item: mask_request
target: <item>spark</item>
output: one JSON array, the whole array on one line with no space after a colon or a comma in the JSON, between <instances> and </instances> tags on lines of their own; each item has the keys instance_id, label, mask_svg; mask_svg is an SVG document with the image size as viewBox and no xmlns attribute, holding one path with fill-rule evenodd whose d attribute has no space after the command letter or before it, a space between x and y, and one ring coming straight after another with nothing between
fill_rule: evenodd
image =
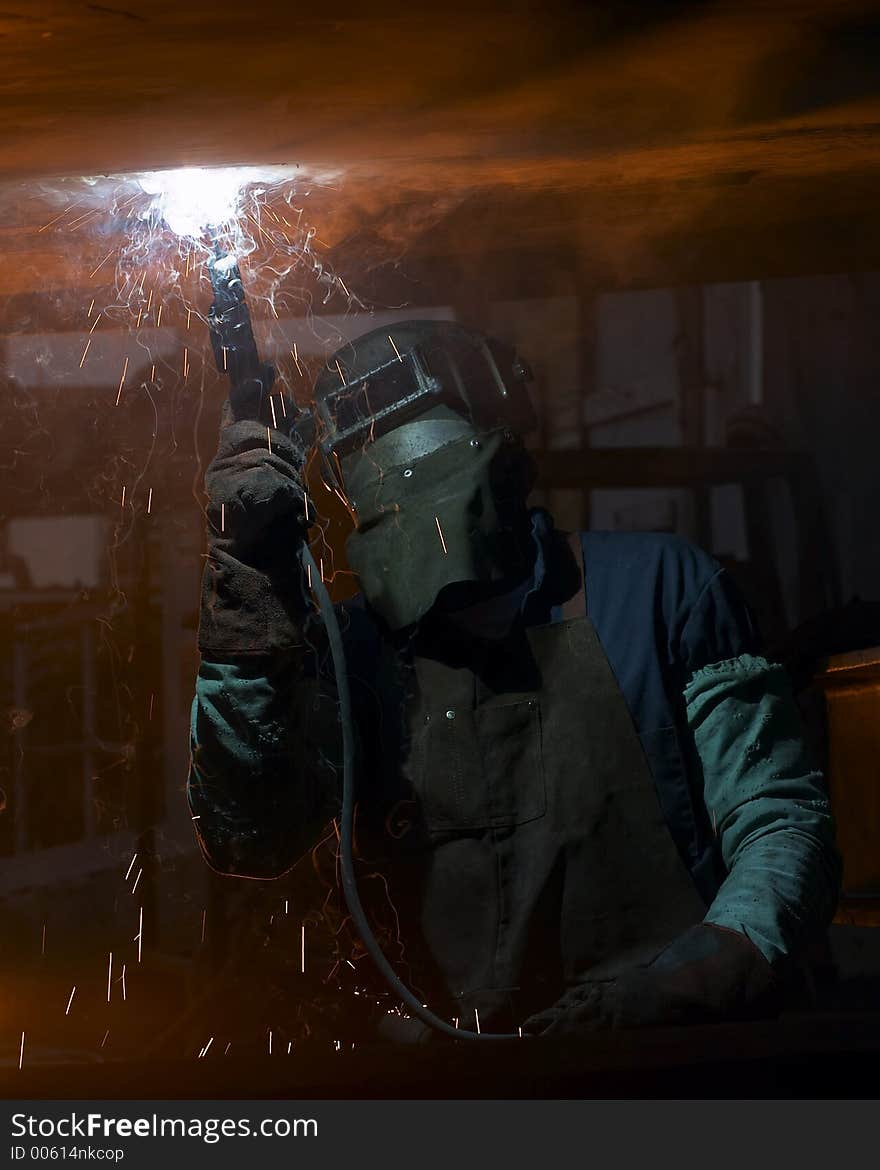
<instances>
[{"instance_id":1,"label":"spark","mask_svg":"<svg viewBox=\"0 0 880 1170\"><path fill-rule=\"evenodd\" d=\"M74 207L78 206L83 201L81 197L80 199L69 205L60 214L38 229L37 235L51 227L61 219Z\"/></svg>"},{"instance_id":2,"label":"spark","mask_svg":"<svg viewBox=\"0 0 880 1170\"><path fill-rule=\"evenodd\" d=\"M398 361L402 362L402 357L391 335L388 335L388 339L391 345L394 350L397 357Z\"/></svg>"},{"instance_id":3,"label":"spark","mask_svg":"<svg viewBox=\"0 0 880 1170\"><path fill-rule=\"evenodd\" d=\"M67 230L72 231L90 218L94 217L101 213L101 208L95 209L93 208L83 213L67 224Z\"/></svg>"},{"instance_id":4,"label":"spark","mask_svg":"<svg viewBox=\"0 0 880 1170\"><path fill-rule=\"evenodd\" d=\"M148 296L148 300L146 308L146 313L149 314L151 307L154 293L154 289L151 289Z\"/></svg>"},{"instance_id":5,"label":"spark","mask_svg":"<svg viewBox=\"0 0 880 1170\"><path fill-rule=\"evenodd\" d=\"M119 205L118 211L123 210L128 207L138 198L138 194L136 193Z\"/></svg>"},{"instance_id":6,"label":"spark","mask_svg":"<svg viewBox=\"0 0 880 1170\"><path fill-rule=\"evenodd\" d=\"M159 328L161 324L161 319L164 306L163 304L160 304L157 312L156 327Z\"/></svg>"},{"instance_id":7,"label":"spark","mask_svg":"<svg viewBox=\"0 0 880 1170\"><path fill-rule=\"evenodd\" d=\"M305 925L303 922L301 929L301 972L305 973Z\"/></svg>"},{"instance_id":8,"label":"spark","mask_svg":"<svg viewBox=\"0 0 880 1170\"><path fill-rule=\"evenodd\" d=\"M225 373L227 370L227 357L228 351L226 346L222 347L223 361L223 367Z\"/></svg>"},{"instance_id":9,"label":"spark","mask_svg":"<svg viewBox=\"0 0 880 1170\"><path fill-rule=\"evenodd\" d=\"M192 309L187 309L187 323L186 328L189 329L191 321Z\"/></svg>"},{"instance_id":10,"label":"spark","mask_svg":"<svg viewBox=\"0 0 880 1170\"><path fill-rule=\"evenodd\" d=\"M156 367L155 362L151 368L150 382L155 384L155 379Z\"/></svg>"},{"instance_id":11,"label":"spark","mask_svg":"<svg viewBox=\"0 0 880 1170\"><path fill-rule=\"evenodd\" d=\"M231 1046L231 1042L229 1042L226 1047L224 1051L225 1056L228 1052Z\"/></svg>"},{"instance_id":12,"label":"spark","mask_svg":"<svg viewBox=\"0 0 880 1170\"><path fill-rule=\"evenodd\" d=\"M95 302L95 298L92 298L87 314L87 318L91 319L91 315L94 308Z\"/></svg>"},{"instance_id":13,"label":"spark","mask_svg":"<svg viewBox=\"0 0 880 1170\"><path fill-rule=\"evenodd\" d=\"M267 435L268 449L270 454L272 453L271 436L270 428L267 426Z\"/></svg>"},{"instance_id":14,"label":"spark","mask_svg":"<svg viewBox=\"0 0 880 1170\"><path fill-rule=\"evenodd\" d=\"M140 326L143 314L143 309L138 309L138 315L136 323L136 328L137 330Z\"/></svg>"},{"instance_id":15,"label":"spark","mask_svg":"<svg viewBox=\"0 0 880 1170\"><path fill-rule=\"evenodd\" d=\"M110 951L109 956L107 984L107 1002L109 1003L111 999L112 964L113 957Z\"/></svg>"},{"instance_id":16,"label":"spark","mask_svg":"<svg viewBox=\"0 0 880 1170\"><path fill-rule=\"evenodd\" d=\"M19 1066L19 1070L23 1069L22 1068L23 1062L23 1056L25 1041L25 1033L26 1032L22 1031L21 1036L20 1051Z\"/></svg>"},{"instance_id":17,"label":"spark","mask_svg":"<svg viewBox=\"0 0 880 1170\"><path fill-rule=\"evenodd\" d=\"M201 941L203 944L205 940L206 926L206 914L207 912L205 907L202 914L201 933Z\"/></svg>"},{"instance_id":18,"label":"spark","mask_svg":"<svg viewBox=\"0 0 880 1170\"><path fill-rule=\"evenodd\" d=\"M225 503L221 503L221 533L225 532Z\"/></svg>"},{"instance_id":19,"label":"spark","mask_svg":"<svg viewBox=\"0 0 880 1170\"><path fill-rule=\"evenodd\" d=\"M89 278L94 277L99 270L110 257L113 253L114 249L111 249L106 255L92 271L89 275Z\"/></svg>"},{"instance_id":20,"label":"spark","mask_svg":"<svg viewBox=\"0 0 880 1170\"><path fill-rule=\"evenodd\" d=\"M151 507L153 491L152 487L150 487L148 495L147 514L149 515L151 512Z\"/></svg>"},{"instance_id":21,"label":"spark","mask_svg":"<svg viewBox=\"0 0 880 1170\"><path fill-rule=\"evenodd\" d=\"M192 822L200 819L200 814L198 814L191 817Z\"/></svg>"},{"instance_id":22,"label":"spark","mask_svg":"<svg viewBox=\"0 0 880 1170\"><path fill-rule=\"evenodd\" d=\"M183 376L185 380L188 375L189 364L188 353L188 348L184 348L183 367Z\"/></svg>"},{"instance_id":23,"label":"spark","mask_svg":"<svg viewBox=\"0 0 880 1170\"><path fill-rule=\"evenodd\" d=\"M253 223L260 235L263 244L265 245L266 239L261 224L252 214L248 213L247 218Z\"/></svg>"},{"instance_id":24,"label":"spark","mask_svg":"<svg viewBox=\"0 0 880 1170\"><path fill-rule=\"evenodd\" d=\"M273 422L273 427L278 430L277 418L275 410L274 401L272 396L270 394L269 399L270 406Z\"/></svg>"},{"instance_id":25,"label":"spark","mask_svg":"<svg viewBox=\"0 0 880 1170\"><path fill-rule=\"evenodd\" d=\"M444 555L448 555L448 551L439 519L435 514L435 520Z\"/></svg>"},{"instance_id":26,"label":"spark","mask_svg":"<svg viewBox=\"0 0 880 1170\"><path fill-rule=\"evenodd\" d=\"M272 1053L272 1032L270 1029L268 1032L268 1053L271 1057Z\"/></svg>"},{"instance_id":27,"label":"spark","mask_svg":"<svg viewBox=\"0 0 880 1170\"><path fill-rule=\"evenodd\" d=\"M342 371L339 359L337 359L335 364L341 381L344 385L346 380L344 375Z\"/></svg>"},{"instance_id":28,"label":"spark","mask_svg":"<svg viewBox=\"0 0 880 1170\"><path fill-rule=\"evenodd\" d=\"M125 505L126 487L124 484L122 490L121 502L120 505L123 509Z\"/></svg>"},{"instance_id":29,"label":"spark","mask_svg":"<svg viewBox=\"0 0 880 1170\"><path fill-rule=\"evenodd\" d=\"M41 955L45 955L46 929L46 924L44 923L42 927L42 936Z\"/></svg>"},{"instance_id":30,"label":"spark","mask_svg":"<svg viewBox=\"0 0 880 1170\"><path fill-rule=\"evenodd\" d=\"M102 1048L104 1047L109 1036L109 1029L107 1029L104 1036L100 1046Z\"/></svg>"},{"instance_id":31,"label":"spark","mask_svg":"<svg viewBox=\"0 0 880 1170\"><path fill-rule=\"evenodd\" d=\"M298 357L297 346L295 342L291 351L290 351L296 365L298 373L302 376L302 370L300 366Z\"/></svg>"},{"instance_id":32,"label":"spark","mask_svg":"<svg viewBox=\"0 0 880 1170\"><path fill-rule=\"evenodd\" d=\"M285 901L284 905L285 909L284 911L286 916L288 913L288 900L285 900Z\"/></svg>"},{"instance_id":33,"label":"spark","mask_svg":"<svg viewBox=\"0 0 880 1170\"><path fill-rule=\"evenodd\" d=\"M140 867L133 886L131 892L132 896L135 892L141 876L144 868Z\"/></svg>"},{"instance_id":34,"label":"spark","mask_svg":"<svg viewBox=\"0 0 880 1170\"><path fill-rule=\"evenodd\" d=\"M129 362L129 358L126 356L120 381L115 405L118 406L125 381Z\"/></svg>"},{"instance_id":35,"label":"spark","mask_svg":"<svg viewBox=\"0 0 880 1170\"><path fill-rule=\"evenodd\" d=\"M201 1059L205 1057L213 1042L214 1038L213 1035L201 1051L200 1051L198 1059Z\"/></svg>"},{"instance_id":36,"label":"spark","mask_svg":"<svg viewBox=\"0 0 880 1170\"><path fill-rule=\"evenodd\" d=\"M123 880L127 881L133 868L138 856L138 852L135 852L132 858L127 871ZM123 487L123 500L125 490Z\"/></svg>"},{"instance_id":37,"label":"spark","mask_svg":"<svg viewBox=\"0 0 880 1170\"><path fill-rule=\"evenodd\" d=\"M292 1045L292 1041L288 1042L287 1050L287 1054L290 1055L291 1053Z\"/></svg>"},{"instance_id":38,"label":"spark","mask_svg":"<svg viewBox=\"0 0 880 1170\"><path fill-rule=\"evenodd\" d=\"M69 1014L70 1009L74 996L76 989L76 985L74 985L71 991L65 1012L65 1017Z\"/></svg>"},{"instance_id":39,"label":"spark","mask_svg":"<svg viewBox=\"0 0 880 1170\"><path fill-rule=\"evenodd\" d=\"M341 277L337 276L336 278L337 282L341 287L346 297L350 297L350 294L346 286Z\"/></svg>"},{"instance_id":40,"label":"spark","mask_svg":"<svg viewBox=\"0 0 880 1170\"><path fill-rule=\"evenodd\" d=\"M123 1000L125 1003L126 999L126 982L125 978L126 970L126 966L123 962L121 979Z\"/></svg>"},{"instance_id":41,"label":"spark","mask_svg":"<svg viewBox=\"0 0 880 1170\"><path fill-rule=\"evenodd\" d=\"M138 934L134 937L138 943L138 962L140 965L142 954L143 915L143 908L142 905L139 909L139 925Z\"/></svg>"},{"instance_id":42,"label":"spark","mask_svg":"<svg viewBox=\"0 0 880 1170\"><path fill-rule=\"evenodd\" d=\"M521 1039L523 1035L521 1026L518 1026L518 1034Z\"/></svg>"},{"instance_id":43,"label":"spark","mask_svg":"<svg viewBox=\"0 0 880 1170\"><path fill-rule=\"evenodd\" d=\"M155 692L151 692L150 699L148 716L148 720L151 721L153 716L153 712Z\"/></svg>"},{"instance_id":44,"label":"spark","mask_svg":"<svg viewBox=\"0 0 880 1170\"><path fill-rule=\"evenodd\" d=\"M91 342L91 337L89 337L86 342L84 350L79 364L79 368L82 368L86 358Z\"/></svg>"},{"instance_id":45,"label":"spark","mask_svg":"<svg viewBox=\"0 0 880 1170\"><path fill-rule=\"evenodd\" d=\"M102 314L99 314L96 318L89 331L90 336L91 335L101 320Z\"/></svg>"},{"instance_id":46,"label":"spark","mask_svg":"<svg viewBox=\"0 0 880 1170\"><path fill-rule=\"evenodd\" d=\"M478 1010L475 1006L474 1010L475 1014L476 1028L477 1034L480 1034L480 1022Z\"/></svg>"}]
</instances>

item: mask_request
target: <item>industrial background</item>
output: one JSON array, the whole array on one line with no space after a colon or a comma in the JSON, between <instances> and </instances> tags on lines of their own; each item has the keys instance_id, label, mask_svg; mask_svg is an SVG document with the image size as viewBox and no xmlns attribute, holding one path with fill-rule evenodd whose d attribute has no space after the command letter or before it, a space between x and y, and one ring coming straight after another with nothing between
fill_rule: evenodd
<instances>
[{"instance_id":1,"label":"industrial background","mask_svg":"<svg viewBox=\"0 0 880 1170\"><path fill-rule=\"evenodd\" d=\"M142 251L130 289L132 221L124 206L125 177L157 167L223 165L290 166L290 177L265 195L270 220L243 269L262 352L307 402L310 374L341 339L416 316L455 318L515 343L532 367L541 429L530 439L541 473L536 497L563 526L676 532L701 544L731 569L754 608L771 650L790 667L815 747L826 765L844 859L844 895L830 942L839 977L820 1042L842 1062L878 1044L880 986L880 478L876 467L880 420L880 13L865 3L611 5L451 3L440 20L428 4L339 6L332 20L255 0L246 17L229 1L108 5L10 0L0 15L4 134L0 147L0 896L0 1079L11 1096L30 1069L35 1096L110 1065L122 1085L161 1065L177 1092L243 1092L233 1068L273 1058L263 1083L355 1092L378 1073L353 1047L353 997L373 986L336 937L334 834L278 883L241 883L214 875L200 859L184 795L204 522L201 476L213 450L224 387L214 368L205 321L211 290L197 271L169 273L169 255ZM313 483L325 527L316 545L337 598L354 589L344 561L345 512ZM312 227L305 266L273 260L273 224L292 206ZM751 1035L755 1059L807 1044L795 1024L780 1038ZM676 1069L709 1059L697 1039L667 1057ZM425 1061L415 1082L431 1095L449 1086ZM541 1091L522 1069L506 1091Z\"/></svg>"}]
</instances>

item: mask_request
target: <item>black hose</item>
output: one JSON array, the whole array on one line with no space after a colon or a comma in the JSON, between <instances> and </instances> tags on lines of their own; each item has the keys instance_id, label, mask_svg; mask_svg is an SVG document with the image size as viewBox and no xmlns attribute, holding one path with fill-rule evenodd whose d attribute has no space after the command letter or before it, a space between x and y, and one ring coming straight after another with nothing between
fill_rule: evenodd
<instances>
[{"instance_id":1,"label":"black hose","mask_svg":"<svg viewBox=\"0 0 880 1170\"><path fill-rule=\"evenodd\" d=\"M353 859L353 836L355 799L354 761L355 749L353 716L342 635L333 605L314 559L307 545L303 542L300 555L302 565L309 573L312 588L317 596L330 647L336 680L342 730L343 766L343 789L340 822L340 852L343 892L348 909L366 949L392 990L418 1018L437 1031L456 1039L475 1040L513 1040L522 1038L519 1033L485 1033L456 1028L422 1005L416 997L400 979L383 953L369 925L359 897Z\"/></svg>"}]
</instances>

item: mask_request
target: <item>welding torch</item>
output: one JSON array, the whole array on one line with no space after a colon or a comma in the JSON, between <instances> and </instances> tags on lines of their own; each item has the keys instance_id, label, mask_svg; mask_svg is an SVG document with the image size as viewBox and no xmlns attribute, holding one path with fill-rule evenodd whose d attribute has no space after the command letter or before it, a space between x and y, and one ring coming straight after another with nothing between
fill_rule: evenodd
<instances>
[{"instance_id":1,"label":"welding torch","mask_svg":"<svg viewBox=\"0 0 880 1170\"><path fill-rule=\"evenodd\" d=\"M208 317L212 347L218 371L228 376L230 383L229 403L235 419L251 418L264 421L269 407L268 402L275 380L275 367L261 361L254 336L240 272L234 256L224 253L219 245L215 245L214 254L208 264L213 293L213 300Z\"/></svg>"}]
</instances>

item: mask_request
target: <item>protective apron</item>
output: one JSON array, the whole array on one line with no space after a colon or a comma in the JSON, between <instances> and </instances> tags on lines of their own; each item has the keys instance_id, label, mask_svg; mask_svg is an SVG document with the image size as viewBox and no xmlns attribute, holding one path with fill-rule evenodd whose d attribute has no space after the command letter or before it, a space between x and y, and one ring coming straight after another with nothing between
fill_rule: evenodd
<instances>
[{"instance_id":1,"label":"protective apron","mask_svg":"<svg viewBox=\"0 0 880 1170\"><path fill-rule=\"evenodd\" d=\"M630 713L590 620L583 615L535 628L516 627L501 641L429 637L418 642L408 670L402 769L410 794L385 817L386 841L392 859L390 873L412 980L433 1009L473 1029L477 1012L481 1029L507 1029L553 1001L573 981L588 974L603 979L625 964L648 961L676 934L704 918L705 908L671 838Z\"/></svg>"}]
</instances>

